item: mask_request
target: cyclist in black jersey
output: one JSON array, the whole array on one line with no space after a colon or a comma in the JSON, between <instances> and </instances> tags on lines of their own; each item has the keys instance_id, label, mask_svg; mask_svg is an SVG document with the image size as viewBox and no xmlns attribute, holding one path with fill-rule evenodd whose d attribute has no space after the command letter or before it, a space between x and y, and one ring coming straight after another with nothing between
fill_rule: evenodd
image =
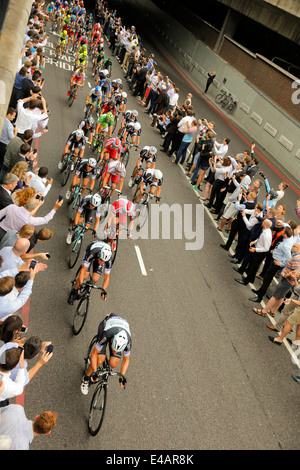
<instances>
[{"instance_id":1,"label":"cyclist in black jersey","mask_svg":"<svg viewBox=\"0 0 300 470\"><path fill-rule=\"evenodd\" d=\"M92 141L93 137L95 132L94 119L91 115L90 117L79 122L78 127L80 129L84 132L84 136L90 148Z\"/></svg>"},{"instance_id":2,"label":"cyclist in black jersey","mask_svg":"<svg viewBox=\"0 0 300 470\"><path fill-rule=\"evenodd\" d=\"M90 179L90 191L92 191L94 187L97 173L96 167L97 163L96 159L92 158L88 158L90 159L85 159L81 161L75 173L70 189L70 193L66 193L67 200L71 195L71 191L74 186L80 183L82 177L83 188L81 194L83 198L88 185Z\"/></svg>"},{"instance_id":3,"label":"cyclist in black jersey","mask_svg":"<svg viewBox=\"0 0 300 470\"><path fill-rule=\"evenodd\" d=\"M102 365L106 357L106 348L109 347L109 364L112 368L116 368L120 360L123 352L123 358L120 370L120 373L125 376L129 366L131 349L132 349L132 341L129 323L123 318L118 316L113 313L109 313L101 322L98 328L97 341L91 353L91 361L82 380L81 391L84 395L88 395L89 386L93 379L93 372ZM120 377L119 381L122 388L125 386L124 379Z\"/></svg>"},{"instance_id":4,"label":"cyclist in black jersey","mask_svg":"<svg viewBox=\"0 0 300 470\"><path fill-rule=\"evenodd\" d=\"M66 240L67 245L72 243L72 239L74 232L74 228L78 225L84 220L87 228L91 227L94 220L94 232L96 232L100 221L101 213L101 205L102 199L100 195L97 193L93 195L88 195L83 198L79 206L72 225L69 230Z\"/></svg>"},{"instance_id":5,"label":"cyclist in black jersey","mask_svg":"<svg viewBox=\"0 0 300 470\"><path fill-rule=\"evenodd\" d=\"M112 264L111 260L112 254L110 245L100 240L87 245L80 270L69 296L68 301L69 305L73 305L74 301L78 299L79 295L79 290L85 280L91 276L92 282L96 284L99 280L102 273L104 277L102 288L105 292L100 293L102 300L106 301L106 292L109 285L111 268ZM90 267L92 272L89 271Z\"/></svg>"},{"instance_id":6,"label":"cyclist in black jersey","mask_svg":"<svg viewBox=\"0 0 300 470\"><path fill-rule=\"evenodd\" d=\"M85 139L84 132L80 129L78 129L74 131L69 135L60 163L59 161L58 167L60 170L63 166L63 162L66 157L66 155L73 151L75 156L81 159L83 157L85 149Z\"/></svg>"}]
</instances>

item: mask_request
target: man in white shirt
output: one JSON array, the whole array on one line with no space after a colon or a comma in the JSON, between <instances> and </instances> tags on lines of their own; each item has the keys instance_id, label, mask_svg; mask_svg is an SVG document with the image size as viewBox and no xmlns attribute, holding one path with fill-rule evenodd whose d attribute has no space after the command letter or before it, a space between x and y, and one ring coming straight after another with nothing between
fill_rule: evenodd
<instances>
[{"instance_id":1,"label":"man in white shirt","mask_svg":"<svg viewBox=\"0 0 300 470\"><path fill-rule=\"evenodd\" d=\"M244 285L248 285L248 283L254 283L256 274L259 267L261 263L267 255L270 249L272 241L272 230L271 232L272 223L270 219L264 219L262 223L262 231L259 237L255 240L250 243L249 251L251 252L251 256L248 269L247 270L247 276L245 277L234 279L239 283Z\"/></svg>"},{"instance_id":2,"label":"man in white shirt","mask_svg":"<svg viewBox=\"0 0 300 470\"><path fill-rule=\"evenodd\" d=\"M29 185L29 186L34 188L35 189L36 189L37 194L41 194L45 198L51 188L53 183L53 178L47 179L48 172L48 168L44 167L40 167L37 174L32 172L27 172L26 176L31 175L31 179Z\"/></svg>"},{"instance_id":3,"label":"man in white shirt","mask_svg":"<svg viewBox=\"0 0 300 470\"><path fill-rule=\"evenodd\" d=\"M36 99L34 94L33 97L31 96L18 101L17 106L17 114L16 125L18 129L18 136L22 137L26 129L31 129L35 122L41 121L48 118L46 103L45 99L42 97L40 98L43 105L43 111L40 115L33 111L39 106L39 101ZM24 104L29 102L28 108L24 108Z\"/></svg>"},{"instance_id":4,"label":"man in white shirt","mask_svg":"<svg viewBox=\"0 0 300 470\"><path fill-rule=\"evenodd\" d=\"M15 243L13 247L8 246L1 249L0 251L0 255L3 261L0 270L0 272L17 268L23 264L23 260L22 260L21 256L26 253L30 246L29 240L25 238L21 238Z\"/></svg>"},{"instance_id":5,"label":"man in white shirt","mask_svg":"<svg viewBox=\"0 0 300 470\"><path fill-rule=\"evenodd\" d=\"M215 141L214 146L215 153L223 160L223 159L226 155L228 151L228 145L230 141L230 139L228 138L224 138L222 142L223 143L217 143L219 142Z\"/></svg>"},{"instance_id":6,"label":"man in white shirt","mask_svg":"<svg viewBox=\"0 0 300 470\"><path fill-rule=\"evenodd\" d=\"M22 394L25 382L24 363L24 350L21 348L19 348L17 343L5 343L5 345L0 348L0 371L2 375L2 381L4 386L0 394L0 407L7 406L9 399L17 396ZM19 362L19 369L14 381L10 377L10 373Z\"/></svg>"}]
</instances>

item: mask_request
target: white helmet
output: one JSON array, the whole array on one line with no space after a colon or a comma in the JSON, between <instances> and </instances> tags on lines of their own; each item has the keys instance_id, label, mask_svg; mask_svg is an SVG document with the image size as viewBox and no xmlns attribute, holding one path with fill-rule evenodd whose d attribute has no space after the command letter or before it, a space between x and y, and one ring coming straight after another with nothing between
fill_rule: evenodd
<instances>
[{"instance_id":1,"label":"white helmet","mask_svg":"<svg viewBox=\"0 0 300 470\"><path fill-rule=\"evenodd\" d=\"M161 171L159 170L155 170L153 174L153 176L154 178L159 180L162 179L163 175Z\"/></svg>"},{"instance_id":2,"label":"white helmet","mask_svg":"<svg viewBox=\"0 0 300 470\"><path fill-rule=\"evenodd\" d=\"M138 111L134 110L130 113L135 117L139 116L138 115Z\"/></svg>"},{"instance_id":3,"label":"white helmet","mask_svg":"<svg viewBox=\"0 0 300 470\"><path fill-rule=\"evenodd\" d=\"M118 352L122 352L126 347L128 343L128 339L127 334L125 330L122 330L115 334L112 341L112 347L114 351Z\"/></svg>"},{"instance_id":4,"label":"white helmet","mask_svg":"<svg viewBox=\"0 0 300 470\"><path fill-rule=\"evenodd\" d=\"M84 132L80 129L77 129L75 134L76 136L77 137L83 138L82 137L84 136Z\"/></svg>"},{"instance_id":5,"label":"white helmet","mask_svg":"<svg viewBox=\"0 0 300 470\"><path fill-rule=\"evenodd\" d=\"M105 76L109 74L109 71L105 69L102 71L103 76L104 75Z\"/></svg>"},{"instance_id":6,"label":"white helmet","mask_svg":"<svg viewBox=\"0 0 300 470\"><path fill-rule=\"evenodd\" d=\"M150 146L149 149L149 153L152 155L156 155L157 151L156 147L152 146Z\"/></svg>"},{"instance_id":7,"label":"white helmet","mask_svg":"<svg viewBox=\"0 0 300 470\"><path fill-rule=\"evenodd\" d=\"M118 78L114 81L118 84L122 84L122 80L119 78Z\"/></svg>"},{"instance_id":8,"label":"white helmet","mask_svg":"<svg viewBox=\"0 0 300 470\"><path fill-rule=\"evenodd\" d=\"M121 95L123 98L127 98L127 93L126 92L122 92Z\"/></svg>"},{"instance_id":9,"label":"white helmet","mask_svg":"<svg viewBox=\"0 0 300 470\"><path fill-rule=\"evenodd\" d=\"M125 171L125 167L123 163L119 161L118 161L115 167L116 171L120 172L121 173Z\"/></svg>"},{"instance_id":10,"label":"white helmet","mask_svg":"<svg viewBox=\"0 0 300 470\"><path fill-rule=\"evenodd\" d=\"M111 249L109 245L105 244L101 249L99 253L99 256L102 261L106 262L110 260L112 255Z\"/></svg>"},{"instance_id":11,"label":"white helmet","mask_svg":"<svg viewBox=\"0 0 300 470\"><path fill-rule=\"evenodd\" d=\"M97 193L93 194L95 195L92 195L90 203L95 207L99 207L101 204L102 200L101 196Z\"/></svg>"},{"instance_id":12,"label":"white helmet","mask_svg":"<svg viewBox=\"0 0 300 470\"><path fill-rule=\"evenodd\" d=\"M140 123L137 122L133 124L134 129L138 131L142 128L141 127Z\"/></svg>"},{"instance_id":13,"label":"white helmet","mask_svg":"<svg viewBox=\"0 0 300 470\"><path fill-rule=\"evenodd\" d=\"M88 165L92 167L93 168L95 168L97 164L97 162L95 158L89 158L88 161Z\"/></svg>"},{"instance_id":14,"label":"white helmet","mask_svg":"<svg viewBox=\"0 0 300 470\"><path fill-rule=\"evenodd\" d=\"M133 113L132 112L131 110L127 110L125 113L125 116L129 116Z\"/></svg>"}]
</instances>

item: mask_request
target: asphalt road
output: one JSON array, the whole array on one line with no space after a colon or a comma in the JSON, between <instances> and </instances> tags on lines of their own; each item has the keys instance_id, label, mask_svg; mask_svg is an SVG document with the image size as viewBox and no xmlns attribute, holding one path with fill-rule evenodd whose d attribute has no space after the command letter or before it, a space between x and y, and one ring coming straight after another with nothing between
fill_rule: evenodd
<instances>
[{"instance_id":1,"label":"asphalt road","mask_svg":"<svg viewBox=\"0 0 300 470\"><path fill-rule=\"evenodd\" d=\"M46 272L38 274L30 303L29 322L30 333L54 343L54 356L25 389L25 410L29 419L47 409L58 411L57 427L50 436L34 439L31 449L68 450L210 450L235 449L274 450L299 448L299 410L297 406L299 387L290 376L299 370L293 362L286 346L277 347L268 340L269 331L265 326L271 320L260 318L252 312L253 305L248 300L251 290L234 282L235 273L227 255L218 245L223 241L207 211L196 229L204 234L204 246L198 250L186 250L186 238L121 240L117 259L112 271L107 302L102 302L94 291L87 321L80 336L73 337L71 327L75 306L66 304L71 282L77 267L70 271L67 264L69 248L65 242L69 220L68 206L64 204L49 224L55 234L52 240L36 250L49 250L51 255ZM104 425L99 435L92 439L87 430L87 417L92 393L84 397L80 391L84 354L103 317L110 312L115 312L129 321L133 338L133 345L126 390L120 389L117 380L109 386L109 398ZM60 183L57 165L69 133L74 130L82 117L85 98L94 81L90 69L84 90L70 109L67 103L67 93L71 72L69 55L55 66L50 60L57 38L50 34L46 55L45 86L43 92L51 111L48 133L39 140L39 165L47 165L55 183L38 215L48 213L59 193L66 194ZM174 167L166 155L159 152L157 166L164 174L162 203L192 206L195 227L195 212L200 202L179 167ZM232 153L242 151L246 144L201 97L197 95L193 102L197 114L215 120L218 137L230 136ZM137 108L142 126L141 145L155 145L158 149L161 141L158 131L150 127L151 120L129 93L128 109ZM159 70L173 78L177 71L155 50ZM177 76L182 98L190 88L182 77ZM115 57L112 78L124 77ZM136 162L137 154L132 151L127 171L129 175ZM139 247L146 271L143 276L135 246ZM292 208L295 197L290 192L285 201ZM278 177L275 173L270 176L272 184L277 184ZM126 183L124 192L130 197L132 193ZM88 234L83 243L91 242ZM150 46L145 39L144 44L150 51Z\"/></svg>"}]
</instances>

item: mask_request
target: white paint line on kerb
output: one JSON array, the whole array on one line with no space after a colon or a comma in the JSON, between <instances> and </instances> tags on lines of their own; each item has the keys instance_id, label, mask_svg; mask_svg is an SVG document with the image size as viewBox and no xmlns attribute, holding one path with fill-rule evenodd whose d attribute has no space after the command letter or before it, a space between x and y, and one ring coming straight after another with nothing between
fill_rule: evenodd
<instances>
[{"instance_id":1,"label":"white paint line on kerb","mask_svg":"<svg viewBox=\"0 0 300 470\"><path fill-rule=\"evenodd\" d=\"M140 249L139 247L135 245L135 248L136 252L140 267L142 274L142 275L147 276L147 274L143 260Z\"/></svg>"}]
</instances>

